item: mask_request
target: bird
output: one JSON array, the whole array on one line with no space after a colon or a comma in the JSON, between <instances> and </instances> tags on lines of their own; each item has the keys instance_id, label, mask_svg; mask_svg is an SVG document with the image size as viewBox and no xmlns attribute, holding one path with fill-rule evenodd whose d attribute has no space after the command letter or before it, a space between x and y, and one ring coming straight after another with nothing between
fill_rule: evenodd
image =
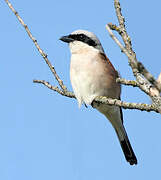
<instances>
[{"instance_id":1,"label":"bird","mask_svg":"<svg viewBox=\"0 0 161 180\"><path fill-rule=\"evenodd\" d=\"M95 108L107 118L111 123L116 133L126 160L131 165L137 164L137 159L131 145L123 123L123 117L122 108L118 106L102 104L103 103L95 103L94 99L99 96L104 96L106 97L120 100L121 90L121 85L115 81L119 77L119 73L117 72L112 64L105 54L104 50L99 40L95 34L86 30L77 30L69 34L60 38L61 41L68 43L71 54L70 69L70 78L72 87L78 103L79 108L83 104L90 105Z\"/></svg>"}]
</instances>

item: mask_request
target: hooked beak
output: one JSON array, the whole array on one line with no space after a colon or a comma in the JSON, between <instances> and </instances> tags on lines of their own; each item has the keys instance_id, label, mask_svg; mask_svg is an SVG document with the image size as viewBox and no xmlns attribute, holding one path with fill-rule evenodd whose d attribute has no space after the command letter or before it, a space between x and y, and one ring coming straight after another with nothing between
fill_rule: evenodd
<instances>
[{"instance_id":1,"label":"hooked beak","mask_svg":"<svg viewBox=\"0 0 161 180\"><path fill-rule=\"evenodd\" d=\"M59 40L63 41L64 42L69 43L74 41L75 40L68 36L62 36Z\"/></svg>"}]
</instances>

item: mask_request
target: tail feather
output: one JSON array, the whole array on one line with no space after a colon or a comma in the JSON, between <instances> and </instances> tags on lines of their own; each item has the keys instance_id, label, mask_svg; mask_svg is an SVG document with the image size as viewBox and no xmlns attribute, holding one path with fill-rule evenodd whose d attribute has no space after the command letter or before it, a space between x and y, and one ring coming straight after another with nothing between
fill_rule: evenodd
<instances>
[{"instance_id":1,"label":"tail feather","mask_svg":"<svg viewBox=\"0 0 161 180\"><path fill-rule=\"evenodd\" d=\"M92 106L98 110L99 111L106 116L106 117L111 123L116 132L117 135L122 149L125 157L126 159L130 164L131 165L137 164L137 160L131 145L129 140L125 129L123 123L123 118L122 109L120 107L104 105L102 103L101 105L96 103L92 103Z\"/></svg>"},{"instance_id":2,"label":"tail feather","mask_svg":"<svg viewBox=\"0 0 161 180\"><path fill-rule=\"evenodd\" d=\"M125 135L124 139L120 138L119 134L117 132L118 131L116 131L120 144L123 151L124 155L126 159L130 164L131 165L137 164L137 159L135 155L129 140L125 130L124 128Z\"/></svg>"},{"instance_id":3,"label":"tail feather","mask_svg":"<svg viewBox=\"0 0 161 180\"><path fill-rule=\"evenodd\" d=\"M137 160L133 150L130 143L128 139L122 141L120 141L121 147L124 153L126 159L130 164L131 165L137 164Z\"/></svg>"}]
</instances>

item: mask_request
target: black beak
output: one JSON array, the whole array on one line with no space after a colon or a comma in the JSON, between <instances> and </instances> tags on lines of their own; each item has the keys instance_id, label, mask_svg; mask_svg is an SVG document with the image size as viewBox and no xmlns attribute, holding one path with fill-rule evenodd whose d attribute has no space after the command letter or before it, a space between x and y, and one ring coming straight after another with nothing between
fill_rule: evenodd
<instances>
[{"instance_id":1,"label":"black beak","mask_svg":"<svg viewBox=\"0 0 161 180\"><path fill-rule=\"evenodd\" d=\"M59 40L63 41L64 42L69 43L74 41L75 40L68 36L62 36Z\"/></svg>"}]
</instances>

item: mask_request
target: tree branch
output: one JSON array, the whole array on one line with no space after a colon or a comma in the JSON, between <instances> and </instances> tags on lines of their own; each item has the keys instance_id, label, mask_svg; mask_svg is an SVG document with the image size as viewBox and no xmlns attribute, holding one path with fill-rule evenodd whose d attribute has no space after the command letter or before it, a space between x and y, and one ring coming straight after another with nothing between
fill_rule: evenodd
<instances>
[{"instance_id":1,"label":"tree branch","mask_svg":"<svg viewBox=\"0 0 161 180\"><path fill-rule=\"evenodd\" d=\"M67 91L62 91L62 90L55 86L53 86L48 82L47 82L44 80L33 80L34 83L37 83L42 84L52 90L55 91L60 94L67 97L71 98L75 98L75 96L72 92L65 90Z\"/></svg>"},{"instance_id":2,"label":"tree branch","mask_svg":"<svg viewBox=\"0 0 161 180\"><path fill-rule=\"evenodd\" d=\"M147 70L142 63L137 61L137 67L139 72L152 84L156 87L159 92L161 92L161 83L160 83L156 80L155 79L151 74L151 73L147 71ZM120 34L118 35L122 35L123 32L121 28L114 24L110 23L108 25L112 31L113 30L114 30ZM129 43L131 44L131 41L129 36L128 35ZM106 27L108 31L109 31L107 27ZM124 50L123 52L125 53ZM131 45L129 45L131 46L133 45ZM119 8L118 9L119 11ZM125 29L125 26L124 27ZM126 33L127 35L127 32ZM132 48L131 49L132 51Z\"/></svg>"},{"instance_id":3,"label":"tree branch","mask_svg":"<svg viewBox=\"0 0 161 180\"><path fill-rule=\"evenodd\" d=\"M63 82L60 78L56 72L55 68L52 65L47 57L47 54L45 53L44 52L40 47L37 41L33 36L30 31L28 27L24 22L21 17L20 17L18 13L13 7L11 3L7 0L5 0L5 1L11 10L15 15L19 21L20 23L25 29L28 35L35 45L37 49L47 64L54 76L58 82L60 86L63 91L66 91L66 86L64 86Z\"/></svg>"},{"instance_id":4,"label":"tree branch","mask_svg":"<svg viewBox=\"0 0 161 180\"><path fill-rule=\"evenodd\" d=\"M140 74L136 68L137 67L131 66L132 63L130 63L131 68L132 68L133 72L135 72L134 74L136 77L136 79L138 83L138 87L148 95L151 96L151 90L150 92L151 85L148 81L144 79L142 75ZM129 61L133 61L132 62L137 60L134 60L134 56L133 56L129 53L132 53L128 51L121 43L118 39L113 33L112 30L111 30L109 25L106 25L106 29L108 30L109 34L111 37L116 43L120 48L123 53L126 53L124 54L128 57Z\"/></svg>"},{"instance_id":5,"label":"tree branch","mask_svg":"<svg viewBox=\"0 0 161 180\"><path fill-rule=\"evenodd\" d=\"M135 87L139 87L139 85L137 81L131 80L127 80L122 78L118 78L117 77L116 82L119 83L126 85Z\"/></svg>"},{"instance_id":6,"label":"tree branch","mask_svg":"<svg viewBox=\"0 0 161 180\"><path fill-rule=\"evenodd\" d=\"M159 110L161 113L161 104L160 89L160 85L153 77L145 68L141 63L137 61L136 55L132 48L132 45L130 37L127 32L126 30L125 23L125 19L122 14L121 12L121 8L119 0L114 0L114 4L116 12L117 17L119 22L119 26L114 25L111 23L109 23L106 27L109 33L112 38L120 48L123 53L125 53L128 58L129 62L130 67L131 66L133 73L136 78L136 80L138 83L139 88L151 97L152 101L158 106L160 110ZM123 41L125 45L125 48L116 37L111 30L114 30L118 32L122 38Z\"/></svg>"},{"instance_id":7,"label":"tree branch","mask_svg":"<svg viewBox=\"0 0 161 180\"><path fill-rule=\"evenodd\" d=\"M139 103L134 103L124 102L120 100L116 99L107 98L107 97L102 96L100 97L96 97L94 102L99 103L110 105L115 105L121 107L125 109L135 109L143 111L149 111L147 112L154 111L158 113L159 112L157 106L156 108L155 104L147 105L149 104Z\"/></svg>"},{"instance_id":8,"label":"tree branch","mask_svg":"<svg viewBox=\"0 0 161 180\"><path fill-rule=\"evenodd\" d=\"M150 105L141 103L131 103L125 102L115 99L113 99L105 97L96 97L94 101L94 103L102 103L110 105L114 105L122 107L126 109L137 109L143 111L153 111L158 112L160 111L160 107L161 101L158 97L158 95L151 94L151 84L142 77L138 69L137 70L138 67L135 53L132 49L130 37L128 35L125 28L124 19L121 13L121 10L120 5L118 0L114 0L115 4L116 13L119 21L120 26L118 27L115 25L110 24L106 26L107 30L108 30L110 35L115 41L119 46L122 51L126 54L128 58L134 74L136 77L136 81L131 81L123 79L118 78L116 82L122 83L126 85L131 85L135 87L139 87L141 89L146 93L152 97L155 96L153 99L154 103ZM40 47L36 40L31 33L28 27L8 0L5 0L5 1L11 10L15 15L21 24L25 29L28 35L35 45L37 49L41 55L44 59L54 76L58 83L61 89L60 89L56 86L51 85L47 82L43 80L35 80L32 82L42 84L52 90L64 96L72 98L75 98L75 96L72 92L68 91L66 87L63 82L57 74L55 69L52 65L47 57L47 55ZM116 30L121 36L122 37L125 44L125 47L120 43L118 39L114 36L111 30L111 29ZM160 83L160 75L158 79L157 83ZM153 90L157 89L153 87ZM142 74L148 74L146 73L148 72L144 73Z\"/></svg>"},{"instance_id":9,"label":"tree branch","mask_svg":"<svg viewBox=\"0 0 161 180\"><path fill-rule=\"evenodd\" d=\"M125 109L137 109L143 111L154 111L158 113L158 110L153 104L151 105L140 103L134 103L124 102L117 99L113 99L101 96L97 97L96 97L93 103L96 103L101 104L99 103L110 105L115 105L121 107L123 107ZM33 80L34 83L38 83L42 84L50 89L55 91L64 96L71 98L76 98L74 94L72 92L68 91L65 92L61 90L57 87L51 85L50 83L43 80Z\"/></svg>"},{"instance_id":10,"label":"tree branch","mask_svg":"<svg viewBox=\"0 0 161 180\"><path fill-rule=\"evenodd\" d=\"M120 26L118 28L116 25L112 25L110 22L109 26L113 29L122 33L119 33L121 36L125 44L125 47L131 55L132 56L129 60L130 62L130 66L132 67L134 75L138 76L137 75L137 73L141 73L145 78L159 90L160 93L161 91L161 84L158 83L155 79L148 71L143 65L142 63L137 60L136 55L132 48L132 46L131 39L126 30L125 23L125 19L122 14L121 12L121 8L119 0L114 0L114 4L116 12L116 13L119 23Z\"/></svg>"},{"instance_id":11,"label":"tree branch","mask_svg":"<svg viewBox=\"0 0 161 180\"><path fill-rule=\"evenodd\" d=\"M158 80L155 80L155 79L150 72L147 71L147 70L141 62L138 62L138 69L141 74L143 74L146 79L157 88L158 91L161 92L161 82L158 82Z\"/></svg>"}]
</instances>

